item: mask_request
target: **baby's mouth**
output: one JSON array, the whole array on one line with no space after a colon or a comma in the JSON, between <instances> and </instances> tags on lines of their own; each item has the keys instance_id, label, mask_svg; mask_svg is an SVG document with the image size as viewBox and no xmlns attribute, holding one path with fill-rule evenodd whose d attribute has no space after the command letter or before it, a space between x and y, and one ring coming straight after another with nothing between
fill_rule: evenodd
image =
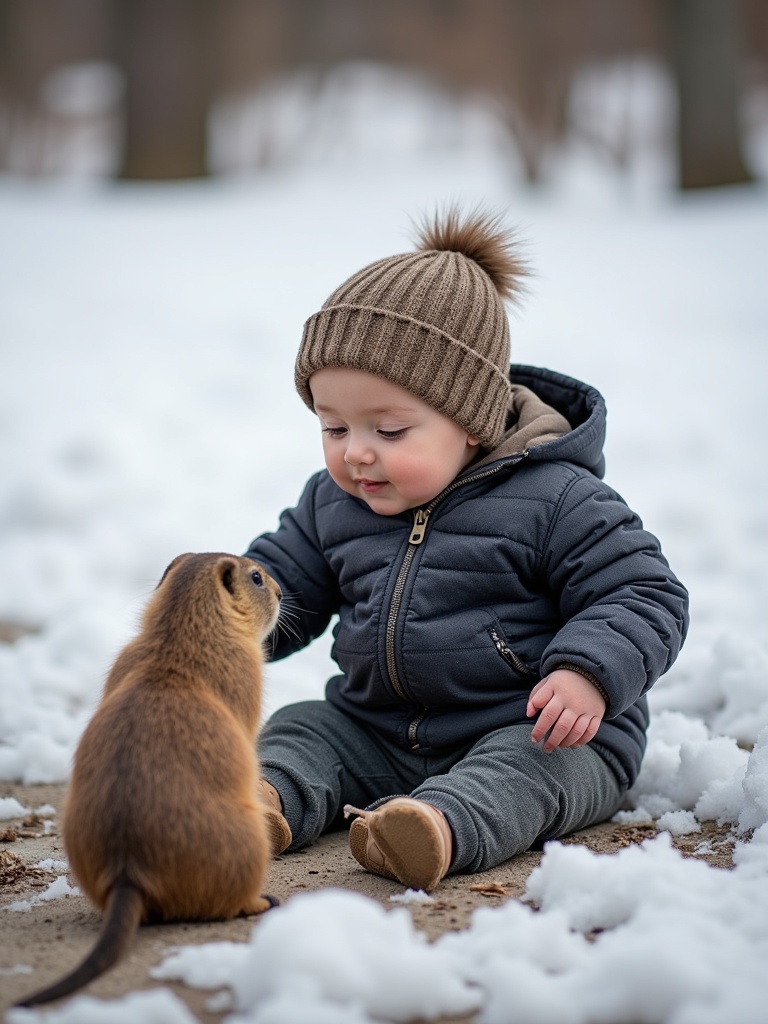
<instances>
[{"instance_id":1,"label":"baby's mouth","mask_svg":"<svg viewBox=\"0 0 768 1024\"><path fill-rule=\"evenodd\" d=\"M361 489L366 493L376 493L385 487L387 483L386 481L377 481L365 479L358 479L357 482Z\"/></svg>"}]
</instances>

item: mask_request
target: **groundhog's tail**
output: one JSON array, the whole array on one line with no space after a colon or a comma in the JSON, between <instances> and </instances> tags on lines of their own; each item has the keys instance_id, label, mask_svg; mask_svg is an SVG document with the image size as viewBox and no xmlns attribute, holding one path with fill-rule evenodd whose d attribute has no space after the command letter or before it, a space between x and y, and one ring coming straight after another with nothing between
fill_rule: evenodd
<instances>
[{"instance_id":1,"label":"groundhog's tail","mask_svg":"<svg viewBox=\"0 0 768 1024\"><path fill-rule=\"evenodd\" d=\"M21 1007L30 1007L65 997L78 990L113 966L123 954L136 932L142 917L144 902L141 892L127 881L121 881L116 884L109 897L101 932L94 948L82 963L68 975L58 982L14 1004Z\"/></svg>"}]
</instances>

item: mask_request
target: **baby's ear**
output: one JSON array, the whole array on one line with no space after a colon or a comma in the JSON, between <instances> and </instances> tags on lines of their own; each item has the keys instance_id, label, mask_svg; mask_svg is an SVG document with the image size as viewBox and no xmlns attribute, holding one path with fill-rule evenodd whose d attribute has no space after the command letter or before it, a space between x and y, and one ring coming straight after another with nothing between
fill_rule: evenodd
<instances>
[{"instance_id":1,"label":"baby's ear","mask_svg":"<svg viewBox=\"0 0 768 1024\"><path fill-rule=\"evenodd\" d=\"M467 435L467 441L468 445L472 447L481 445L481 443L479 439L471 435Z\"/></svg>"}]
</instances>

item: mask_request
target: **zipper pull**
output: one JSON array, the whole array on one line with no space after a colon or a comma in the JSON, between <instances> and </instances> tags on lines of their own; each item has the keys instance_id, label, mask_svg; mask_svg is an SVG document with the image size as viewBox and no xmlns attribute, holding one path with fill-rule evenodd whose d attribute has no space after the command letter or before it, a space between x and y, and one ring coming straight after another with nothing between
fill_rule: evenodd
<instances>
[{"instance_id":1,"label":"zipper pull","mask_svg":"<svg viewBox=\"0 0 768 1024\"><path fill-rule=\"evenodd\" d=\"M409 538L409 543L416 545L421 544L424 538L430 513L422 509L416 509L414 512L414 525Z\"/></svg>"}]
</instances>

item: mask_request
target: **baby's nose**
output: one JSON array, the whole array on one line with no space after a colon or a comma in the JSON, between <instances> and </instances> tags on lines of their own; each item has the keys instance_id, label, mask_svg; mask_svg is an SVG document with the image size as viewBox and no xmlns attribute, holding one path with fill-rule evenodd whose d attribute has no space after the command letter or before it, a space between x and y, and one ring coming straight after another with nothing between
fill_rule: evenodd
<instances>
[{"instance_id":1,"label":"baby's nose","mask_svg":"<svg viewBox=\"0 0 768 1024\"><path fill-rule=\"evenodd\" d=\"M352 465L369 464L374 461L375 456L370 447L361 441L350 440L346 449L344 459L346 463Z\"/></svg>"}]
</instances>

